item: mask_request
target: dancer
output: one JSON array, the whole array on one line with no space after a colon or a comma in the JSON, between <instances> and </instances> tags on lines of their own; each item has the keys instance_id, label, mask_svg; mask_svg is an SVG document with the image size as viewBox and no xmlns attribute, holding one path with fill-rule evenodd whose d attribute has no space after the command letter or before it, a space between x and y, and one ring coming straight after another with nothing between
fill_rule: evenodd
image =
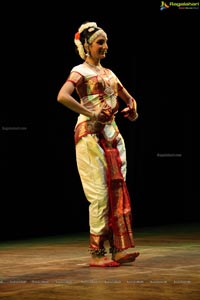
<instances>
[{"instance_id":1,"label":"dancer","mask_svg":"<svg viewBox=\"0 0 200 300\"><path fill-rule=\"evenodd\" d=\"M125 88L116 75L109 69L102 66L101 60L105 58L108 49L107 36L106 32L101 28L97 26L96 22L85 22L79 28L74 38L76 49L83 62L72 69L66 80L58 92L57 101L78 114L77 120L74 131L76 158L77 166L85 196L89 203L89 216L90 234L89 249L91 256L89 264L92 267L116 267L122 264L132 262L138 257L139 252L128 253L127 249L135 247L132 226L132 220L131 203L129 194L126 183L126 175L127 167L125 143L123 138L116 123L115 117L118 112L120 99L125 102L126 107L122 110L123 116L131 121L136 121L138 117L136 100ZM105 245L106 241L109 243L109 251L112 257L108 257ZM74 90L78 94L79 102L74 95Z\"/></svg>"}]
</instances>

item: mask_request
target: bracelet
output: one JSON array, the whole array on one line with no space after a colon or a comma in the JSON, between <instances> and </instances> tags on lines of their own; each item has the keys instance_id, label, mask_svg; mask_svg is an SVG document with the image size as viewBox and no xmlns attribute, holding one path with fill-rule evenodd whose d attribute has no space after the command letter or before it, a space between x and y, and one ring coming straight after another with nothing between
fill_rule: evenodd
<instances>
[{"instance_id":1,"label":"bracelet","mask_svg":"<svg viewBox=\"0 0 200 300\"><path fill-rule=\"evenodd\" d=\"M138 118L138 113L136 111L135 114L134 118L129 117L129 120L132 121L136 121Z\"/></svg>"}]
</instances>

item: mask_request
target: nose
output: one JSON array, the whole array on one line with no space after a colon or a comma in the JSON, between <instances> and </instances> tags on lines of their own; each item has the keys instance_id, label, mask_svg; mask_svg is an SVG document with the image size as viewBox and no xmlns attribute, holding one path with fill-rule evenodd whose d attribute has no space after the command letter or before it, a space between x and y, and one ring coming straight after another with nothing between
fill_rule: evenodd
<instances>
[{"instance_id":1,"label":"nose","mask_svg":"<svg viewBox=\"0 0 200 300\"><path fill-rule=\"evenodd\" d=\"M108 50L108 46L106 42L103 47L103 50L106 51Z\"/></svg>"},{"instance_id":2,"label":"nose","mask_svg":"<svg viewBox=\"0 0 200 300\"><path fill-rule=\"evenodd\" d=\"M108 45L109 44L105 43L105 47L103 48L108 49Z\"/></svg>"}]
</instances>

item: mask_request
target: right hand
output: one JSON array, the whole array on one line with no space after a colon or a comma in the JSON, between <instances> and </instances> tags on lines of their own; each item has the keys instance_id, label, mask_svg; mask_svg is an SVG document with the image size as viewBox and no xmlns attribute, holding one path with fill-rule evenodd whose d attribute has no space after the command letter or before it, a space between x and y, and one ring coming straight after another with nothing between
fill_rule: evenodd
<instances>
[{"instance_id":1,"label":"right hand","mask_svg":"<svg viewBox=\"0 0 200 300\"><path fill-rule=\"evenodd\" d=\"M96 121L100 122L101 123L106 123L112 120L113 118L113 114L112 109L108 104L104 103L103 104L97 112L95 113L96 117Z\"/></svg>"}]
</instances>

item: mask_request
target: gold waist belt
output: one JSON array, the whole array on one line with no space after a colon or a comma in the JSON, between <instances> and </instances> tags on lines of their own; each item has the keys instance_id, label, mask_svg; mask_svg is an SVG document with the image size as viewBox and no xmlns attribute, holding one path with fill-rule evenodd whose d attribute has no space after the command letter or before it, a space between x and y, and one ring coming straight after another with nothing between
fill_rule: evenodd
<instances>
[{"instance_id":1,"label":"gold waist belt","mask_svg":"<svg viewBox=\"0 0 200 300\"><path fill-rule=\"evenodd\" d=\"M106 125L99 122L95 122L88 120L89 121L85 121L77 125L77 127L75 129L75 134L74 136L75 140L75 144L77 144L80 139L88 134L100 134L104 128L105 126Z\"/></svg>"}]
</instances>

